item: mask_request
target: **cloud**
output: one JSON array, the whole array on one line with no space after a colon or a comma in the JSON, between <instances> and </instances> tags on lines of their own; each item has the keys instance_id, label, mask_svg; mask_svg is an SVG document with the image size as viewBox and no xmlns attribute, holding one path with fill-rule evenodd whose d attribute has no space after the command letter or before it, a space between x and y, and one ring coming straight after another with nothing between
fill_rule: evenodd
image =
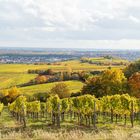
<instances>
[{"instance_id":1,"label":"cloud","mask_svg":"<svg viewBox=\"0 0 140 140\"><path fill-rule=\"evenodd\" d=\"M26 41L32 40L30 41L39 40L111 40L132 39L140 39L140 23L140 1L138 0L87 0L28 0L0 0L0 41L7 40L11 40L15 41L22 40Z\"/></svg>"},{"instance_id":2,"label":"cloud","mask_svg":"<svg viewBox=\"0 0 140 140\"><path fill-rule=\"evenodd\" d=\"M140 40L130 40L124 39L122 40L60 40L62 41L58 40L52 41L53 40L41 41L43 40L38 41L36 40L32 42L32 41L14 41L0 41L1 47L28 47L32 48L30 47L36 48L34 47L43 48L71 48L90 49L94 50L95 49L117 49L126 50L126 49L130 50L134 49L140 50Z\"/></svg>"},{"instance_id":3,"label":"cloud","mask_svg":"<svg viewBox=\"0 0 140 140\"><path fill-rule=\"evenodd\" d=\"M140 23L140 19L134 16L130 16L129 19L133 21L135 23Z\"/></svg>"},{"instance_id":4,"label":"cloud","mask_svg":"<svg viewBox=\"0 0 140 140\"><path fill-rule=\"evenodd\" d=\"M59 29L63 28L73 30L90 30L94 27L95 23L103 19L110 20L130 20L129 18L130 14L129 12L129 8L135 8L140 7L140 3L139 0L127 0L129 1L123 0L105 0L107 1L101 0L88 0L88 2L84 0L70 0L72 1L66 0L37 0L34 2L34 6L38 9L40 9L38 14L39 14L41 18L45 21L46 24L51 23L52 26L56 26L58 30Z\"/></svg>"}]
</instances>

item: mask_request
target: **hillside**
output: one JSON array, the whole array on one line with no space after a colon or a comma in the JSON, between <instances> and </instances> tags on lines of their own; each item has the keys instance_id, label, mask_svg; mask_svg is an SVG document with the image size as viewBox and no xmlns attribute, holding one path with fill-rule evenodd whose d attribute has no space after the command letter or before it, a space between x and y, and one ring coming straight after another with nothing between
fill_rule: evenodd
<instances>
[{"instance_id":1,"label":"hillside","mask_svg":"<svg viewBox=\"0 0 140 140\"><path fill-rule=\"evenodd\" d=\"M13 86L17 86L28 82L34 79L37 75L38 74L29 74L27 73L29 69L32 70L36 70L36 69L40 70L44 70L51 69L54 71L58 72L63 71L68 71L66 70L70 67L74 73L74 71L101 71L106 69L110 66L113 68L118 68L118 69L126 67L123 65L102 65L86 63L83 63L79 60L68 60L70 61L65 61L56 63L48 64L37 65L31 64L0 64L0 79L1 83L0 90L2 89L9 88ZM96 62L105 62L108 60L101 58L91 58ZM113 60L116 62L123 62L128 63L128 61L124 60ZM28 87L27 88L28 90Z\"/></svg>"},{"instance_id":2,"label":"hillside","mask_svg":"<svg viewBox=\"0 0 140 140\"><path fill-rule=\"evenodd\" d=\"M53 86L56 86L54 85L58 83L59 82L56 82L52 83L42 84L30 86L24 87L19 88L19 89L21 93L21 94L32 95L38 93L48 93ZM65 83L67 85L70 90L71 93L79 92L82 88L83 87L83 83L79 81L65 81L67 82L62 82Z\"/></svg>"}]
</instances>

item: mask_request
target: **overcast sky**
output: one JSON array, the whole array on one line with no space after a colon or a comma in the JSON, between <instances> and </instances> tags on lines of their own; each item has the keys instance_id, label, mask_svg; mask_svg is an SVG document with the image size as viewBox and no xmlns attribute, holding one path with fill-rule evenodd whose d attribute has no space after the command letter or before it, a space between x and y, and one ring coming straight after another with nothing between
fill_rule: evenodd
<instances>
[{"instance_id":1,"label":"overcast sky","mask_svg":"<svg viewBox=\"0 0 140 140\"><path fill-rule=\"evenodd\" d=\"M78 47L88 48L86 47L101 49L101 48L124 49L140 49L140 0L0 0L0 46L19 47L73 47L80 48Z\"/></svg>"}]
</instances>

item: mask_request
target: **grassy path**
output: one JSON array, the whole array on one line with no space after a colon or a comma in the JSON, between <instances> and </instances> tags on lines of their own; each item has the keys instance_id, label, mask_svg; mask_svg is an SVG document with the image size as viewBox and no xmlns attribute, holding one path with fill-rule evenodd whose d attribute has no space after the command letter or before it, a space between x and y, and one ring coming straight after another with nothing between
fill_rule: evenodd
<instances>
[{"instance_id":1,"label":"grassy path","mask_svg":"<svg viewBox=\"0 0 140 140\"><path fill-rule=\"evenodd\" d=\"M15 119L13 118L12 117L8 111L8 108L6 107L5 106L0 117L0 129L9 128L13 128L18 127L18 125Z\"/></svg>"}]
</instances>

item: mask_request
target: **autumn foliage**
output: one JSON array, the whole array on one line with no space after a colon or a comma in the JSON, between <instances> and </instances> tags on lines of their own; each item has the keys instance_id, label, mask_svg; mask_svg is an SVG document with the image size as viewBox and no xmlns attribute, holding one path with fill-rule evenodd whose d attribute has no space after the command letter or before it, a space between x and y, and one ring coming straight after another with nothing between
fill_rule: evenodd
<instances>
[{"instance_id":1,"label":"autumn foliage","mask_svg":"<svg viewBox=\"0 0 140 140\"><path fill-rule=\"evenodd\" d=\"M65 83L59 83L55 85L51 90L51 94L58 95L60 99L61 98L65 98L70 97L71 93L70 95L70 91L68 87Z\"/></svg>"},{"instance_id":2,"label":"autumn foliage","mask_svg":"<svg viewBox=\"0 0 140 140\"><path fill-rule=\"evenodd\" d=\"M137 72L135 73L130 77L128 82L130 87L131 93L133 95L137 97L140 97L140 72Z\"/></svg>"},{"instance_id":3,"label":"autumn foliage","mask_svg":"<svg viewBox=\"0 0 140 140\"><path fill-rule=\"evenodd\" d=\"M121 94L125 92L126 79L122 71L120 70L114 70L110 69L112 70L106 70L99 76L95 76L91 78L88 80L87 81L86 85L83 87L82 92L84 94L88 94L95 95L97 97L101 97L107 95Z\"/></svg>"}]
</instances>

